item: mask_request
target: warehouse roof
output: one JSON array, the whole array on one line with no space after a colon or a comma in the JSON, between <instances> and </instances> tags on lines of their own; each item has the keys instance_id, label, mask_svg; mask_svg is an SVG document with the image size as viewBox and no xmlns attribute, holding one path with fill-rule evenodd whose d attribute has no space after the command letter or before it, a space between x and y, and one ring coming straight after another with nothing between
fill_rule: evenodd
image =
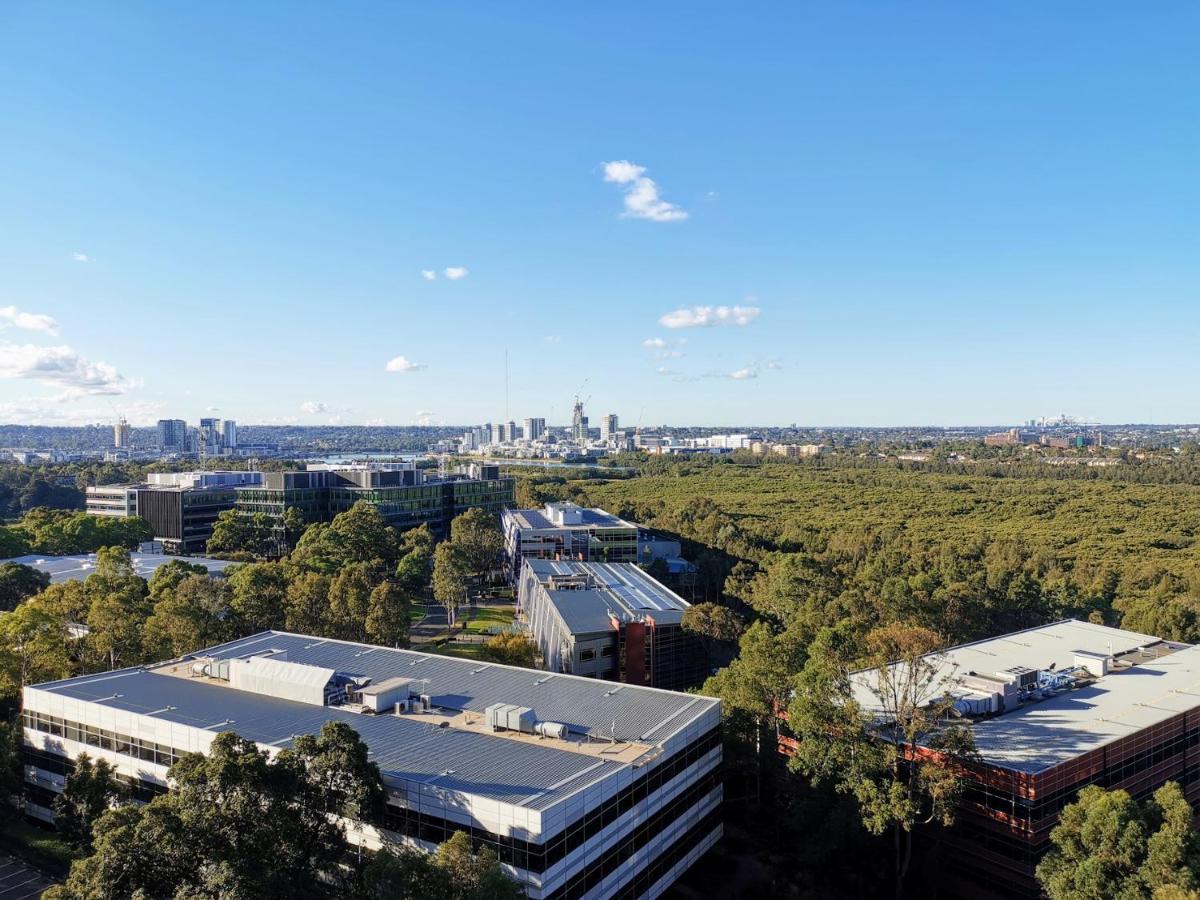
<instances>
[{"instance_id":1,"label":"warehouse roof","mask_svg":"<svg viewBox=\"0 0 1200 900\"><path fill-rule=\"evenodd\" d=\"M1023 668L1041 673L1061 673L1075 669L1078 654L1112 661L1107 673L1097 677L1082 672L1071 690L1041 692L1041 699L1027 699L1014 709L973 720L974 741L984 763L1031 773L1048 769L1200 705L1200 648L1161 640L1155 636L1074 620L1066 620L947 649L924 657L933 666L923 693L926 702L960 689L963 677L992 677L1007 670ZM864 669L851 675L855 698L865 709L878 711L878 672Z\"/></svg>"}]
</instances>

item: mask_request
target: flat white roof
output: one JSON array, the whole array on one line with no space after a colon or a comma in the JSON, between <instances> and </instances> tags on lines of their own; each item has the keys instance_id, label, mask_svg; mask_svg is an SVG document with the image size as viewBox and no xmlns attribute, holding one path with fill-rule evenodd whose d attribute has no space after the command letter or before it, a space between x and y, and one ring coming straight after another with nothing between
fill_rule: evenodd
<instances>
[{"instance_id":1,"label":"flat white roof","mask_svg":"<svg viewBox=\"0 0 1200 900\"><path fill-rule=\"evenodd\" d=\"M1045 770L1161 722L1200 705L1200 646L1173 645L1167 655L1149 654L1143 658L1134 651L1163 642L1155 636L1074 620L1068 620L946 649L925 657L937 668L925 692L927 703L958 687L959 680L968 675L991 676L1017 666L1039 671L1072 669L1076 654L1110 657L1124 656L1123 665L1090 683L1040 701L1024 703L1020 708L973 721L974 740L984 763L1031 773ZM876 670L862 670L851 675L853 697L868 711L879 711L879 703L872 686L879 682Z\"/></svg>"}]
</instances>

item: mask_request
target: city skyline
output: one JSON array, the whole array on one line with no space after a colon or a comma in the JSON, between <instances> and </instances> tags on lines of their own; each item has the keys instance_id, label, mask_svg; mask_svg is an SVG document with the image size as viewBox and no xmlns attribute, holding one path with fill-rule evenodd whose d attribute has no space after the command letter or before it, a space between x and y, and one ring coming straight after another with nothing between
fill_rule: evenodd
<instances>
[{"instance_id":1,"label":"city skyline","mask_svg":"<svg viewBox=\"0 0 1200 900\"><path fill-rule=\"evenodd\" d=\"M1186 422L1198 418L1188 386L1198 369L1190 339L1199 323L1194 150L1200 131L1190 37L1200 13L1180 3L1140 11L1106 3L1079 10L980 10L938 3L920 10L855 7L807 11L694 9L682 20L667 9L555 10L534 19L493 10L383 9L332 20L312 9L178 11L159 7L15 9L1 38L5 118L0 263L0 423L65 424L227 416L248 424L471 424L537 416L563 426L579 392L593 422L614 411L628 429L639 423L1013 424L1064 409L1101 422ZM57 77L39 74L51 55Z\"/></svg>"}]
</instances>

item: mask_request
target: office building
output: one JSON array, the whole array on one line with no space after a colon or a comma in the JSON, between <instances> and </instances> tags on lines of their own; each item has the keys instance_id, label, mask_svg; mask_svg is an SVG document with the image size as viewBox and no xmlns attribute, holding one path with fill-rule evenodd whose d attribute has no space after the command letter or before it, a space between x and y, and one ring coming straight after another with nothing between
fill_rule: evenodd
<instances>
[{"instance_id":1,"label":"office building","mask_svg":"<svg viewBox=\"0 0 1200 900\"><path fill-rule=\"evenodd\" d=\"M573 407L572 426L572 439L578 443L586 443L589 439L588 417L584 413L583 403L577 399Z\"/></svg>"},{"instance_id":2,"label":"office building","mask_svg":"<svg viewBox=\"0 0 1200 900\"><path fill-rule=\"evenodd\" d=\"M90 515L125 518L136 515L137 485L123 484L116 485L88 486L85 491L86 511Z\"/></svg>"},{"instance_id":3,"label":"office building","mask_svg":"<svg viewBox=\"0 0 1200 900\"><path fill-rule=\"evenodd\" d=\"M500 516L505 538L505 567L510 581L515 585L520 575L522 561L527 558L591 562L627 562L648 565L657 559L663 560L673 575L695 569L682 559L680 543L660 536L634 523L629 522L598 508L585 508L571 502L547 503L542 509L508 509Z\"/></svg>"},{"instance_id":4,"label":"office building","mask_svg":"<svg viewBox=\"0 0 1200 900\"><path fill-rule=\"evenodd\" d=\"M518 595L519 610L532 635L547 670L680 691L697 685L708 675L706 651L699 639L681 628L683 614L690 604L632 563L591 563L528 559L523 564Z\"/></svg>"},{"instance_id":5,"label":"office building","mask_svg":"<svg viewBox=\"0 0 1200 900\"><path fill-rule=\"evenodd\" d=\"M614 438L619 429L618 415L614 414L609 414L602 417L600 425L600 441L607 442Z\"/></svg>"},{"instance_id":6,"label":"office building","mask_svg":"<svg viewBox=\"0 0 1200 900\"><path fill-rule=\"evenodd\" d=\"M220 438L221 446L224 451L231 452L237 449L238 445L236 420L222 419L218 428L218 434Z\"/></svg>"},{"instance_id":7,"label":"office building","mask_svg":"<svg viewBox=\"0 0 1200 900\"><path fill-rule=\"evenodd\" d=\"M546 434L546 423L544 418L526 418L524 421L523 435L525 439L532 441L538 441Z\"/></svg>"},{"instance_id":8,"label":"office building","mask_svg":"<svg viewBox=\"0 0 1200 900\"><path fill-rule=\"evenodd\" d=\"M205 471L177 473L151 473L144 484L91 486L86 489L86 508L89 515L136 515L146 519L154 530L154 540L161 542L165 551L174 554L204 553L218 514L235 506L237 486L259 484L262 473L246 472ZM128 506L131 493L134 503L132 509Z\"/></svg>"},{"instance_id":9,"label":"office building","mask_svg":"<svg viewBox=\"0 0 1200 900\"><path fill-rule=\"evenodd\" d=\"M964 720L970 722L980 760L971 770L957 825L937 836L941 844L939 869L950 892L966 896L1042 896L1033 874L1063 809L1087 785L1126 790L1135 798L1145 798L1167 781L1177 781L1193 805L1200 800L1200 647L1081 621L1067 620L943 650L926 658L935 673L925 686L928 699L950 695ZM855 700L879 715L879 674L872 669L852 675Z\"/></svg>"},{"instance_id":10,"label":"office building","mask_svg":"<svg viewBox=\"0 0 1200 900\"><path fill-rule=\"evenodd\" d=\"M131 427L124 417L122 416L114 426L113 433L113 446L117 449L128 449L131 444Z\"/></svg>"},{"instance_id":11,"label":"office building","mask_svg":"<svg viewBox=\"0 0 1200 900\"><path fill-rule=\"evenodd\" d=\"M28 815L52 822L54 799L81 753L110 762L140 799L166 792L168 767L189 752L206 752L219 732L232 729L270 754L331 721L346 723L362 736L382 774L388 802L382 815L346 829L347 840L374 849L386 838L430 850L460 829L491 850L531 898L651 898L659 896L723 834L719 700L628 685L615 692L611 683L428 654L278 632L264 632L165 663L29 686L23 689L24 794Z\"/></svg>"},{"instance_id":12,"label":"office building","mask_svg":"<svg viewBox=\"0 0 1200 900\"><path fill-rule=\"evenodd\" d=\"M448 537L451 520L468 509L480 508L497 517L514 502L515 480L509 477L501 477L497 466L475 465L446 476L428 475L411 463L392 466L310 466L307 470L263 473L261 483L238 488L236 507L241 514L264 513L274 521L282 540L284 514L288 508L296 508L307 522L329 521L339 513L349 510L356 502L364 501L376 507L388 523L402 530L428 524L436 537Z\"/></svg>"},{"instance_id":13,"label":"office building","mask_svg":"<svg viewBox=\"0 0 1200 900\"><path fill-rule=\"evenodd\" d=\"M188 434L186 422L180 419L162 419L157 422L158 449L165 453L183 453L188 451Z\"/></svg>"},{"instance_id":14,"label":"office building","mask_svg":"<svg viewBox=\"0 0 1200 900\"><path fill-rule=\"evenodd\" d=\"M525 558L638 563L638 526L597 508L585 508L571 502L547 503L542 510L506 510L500 518L505 538L506 568L514 585L521 572L521 563Z\"/></svg>"}]
</instances>

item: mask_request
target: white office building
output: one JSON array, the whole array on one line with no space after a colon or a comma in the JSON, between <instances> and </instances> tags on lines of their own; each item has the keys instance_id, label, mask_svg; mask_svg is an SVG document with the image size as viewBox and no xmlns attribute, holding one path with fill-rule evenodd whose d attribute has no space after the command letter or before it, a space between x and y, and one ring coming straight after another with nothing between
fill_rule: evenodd
<instances>
[{"instance_id":1,"label":"white office building","mask_svg":"<svg viewBox=\"0 0 1200 900\"><path fill-rule=\"evenodd\" d=\"M273 754L329 721L344 721L358 731L379 767L388 793L387 812L378 820L347 831L347 838L374 847L384 840L409 842L428 851L460 829L494 851L531 898L657 898L722 835L720 705L717 699L500 665L279 632L264 632L170 662L28 686L23 691L25 805L29 814L52 822L54 799L80 753L108 760L143 800L167 790L167 768L188 752L206 752L219 732L233 730Z\"/></svg>"}]
</instances>

